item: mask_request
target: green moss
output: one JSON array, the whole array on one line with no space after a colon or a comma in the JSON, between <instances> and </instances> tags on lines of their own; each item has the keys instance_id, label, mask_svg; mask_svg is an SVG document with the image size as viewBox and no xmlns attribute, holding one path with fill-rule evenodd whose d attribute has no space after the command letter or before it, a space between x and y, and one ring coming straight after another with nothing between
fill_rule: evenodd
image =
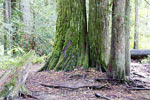
<instances>
[{"instance_id":1,"label":"green moss","mask_svg":"<svg viewBox=\"0 0 150 100\"><path fill-rule=\"evenodd\" d=\"M18 79L18 73L21 68L22 67L24 67L22 66L31 60L31 57L32 59L35 54L35 52L31 50L30 52L26 54L15 64L14 63L13 70L11 67L12 71L11 73L13 73L11 77L12 77L7 84L6 83L3 89L0 93L0 97L7 97L10 93L11 92L12 92L15 87L16 87Z\"/></svg>"},{"instance_id":2,"label":"green moss","mask_svg":"<svg viewBox=\"0 0 150 100\"><path fill-rule=\"evenodd\" d=\"M0 93L0 97L6 97L10 94L11 90L13 90L16 85L16 77L15 77L13 78L12 78L10 82L5 85L3 89Z\"/></svg>"},{"instance_id":3,"label":"green moss","mask_svg":"<svg viewBox=\"0 0 150 100\"><path fill-rule=\"evenodd\" d=\"M109 17L108 12L105 11L110 8L108 8L108 2L109 4L108 0L102 1L94 0L90 0L89 3L89 23L88 27L89 33L88 35L89 39L88 37L89 47L89 54L90 66L93 67L93 66L95 67L97 66L103 68L101 69L106 69L106 67L107 63L106 63L108 59L109 53L108 54L109 50L108 48L109 46L109 30L108 32L109 26Z\"/></svg>"}]
</instances>

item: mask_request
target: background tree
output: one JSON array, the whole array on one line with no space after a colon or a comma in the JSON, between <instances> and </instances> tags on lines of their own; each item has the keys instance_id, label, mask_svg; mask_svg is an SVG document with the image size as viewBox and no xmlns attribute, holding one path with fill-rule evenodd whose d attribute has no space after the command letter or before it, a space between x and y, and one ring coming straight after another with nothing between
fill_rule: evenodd
<instances>
[{"instance_id":1,"label":"background tree","mask_svg":"<svg viewBox=\"0 0 150 100\"><path fill-rule=\"evenodd\" d=\"M30 49L34 49L35 47L34 34L32 34L33 26L32 21L33 17L30 11L31 10L30 7L30 0L21 0L21 4L22 18L23 23L24 27L24 35L22 37L23 41L26 41L24 47L26 51L29 51Z\"/></svg>"},{"instance_id":2,"label":"background tree","mask_svg":"<svg viewBox=\"0 0 150 100\"><path fill-rule=\"evenodd\" d=\"M4 5L3 3L4 11L4 33L5 31L4 38L4 54L7 55L8 48L11 48L9 47L10 45L10 41L11 37L10 39L11 31L11 0L4 0Z\"/></svg>"},{"instance_id":3,"label":"background tree","mask_svg":"<svg viewBox=\"0 0 150 100\"><path fill-rule=\"evenodd\" d=\"M112 16L112 33L111 48L110 59L108 67L108 73L107 73L110 78L124 79L125 77L125 29L124 24L125 20L124 22L125 12L125 2L126 4L125 0L115 0L113 1Z\"/></svg>"},{"instance_id":4,"label":"background tree","mask_svg":"<svg viewBox=\"0 0 150 100\"><path fill-rule=\"evenodd\" d=\"M138 5L139 7L138 1L139 3L139 0L135 0L135 28L134 41L134 49L138 49L139 47L139 8Z\"/></svg>"},{"instance_id":5,"label":"background tree","mask_svg":"<svg viewBox=\"0 0 150 100\"><path fill-rule=\"evenodd\" d=\"M131 60L130 49L130 17L131 9L130 4L130 0L126 0L125 13L125 68L126 76L130 76L130 64Z\"/></svg>"}]
</instances>

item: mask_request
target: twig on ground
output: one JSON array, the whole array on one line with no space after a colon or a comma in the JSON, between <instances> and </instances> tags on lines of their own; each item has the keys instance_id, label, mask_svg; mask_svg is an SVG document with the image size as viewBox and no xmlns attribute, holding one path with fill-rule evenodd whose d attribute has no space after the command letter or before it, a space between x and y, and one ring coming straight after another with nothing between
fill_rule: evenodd
<instances>
[{"instance_id":1,"label":"twig on ground","mask_svg":"<svg viewBox=\"0 0 150 100\"><path fill-rule=\"evenodd\" d=\"M112 100L107 97L101 95L97 93L95 93L95 95L97 98L101 98L107 100Z\"/></svg>"}]
</instances>

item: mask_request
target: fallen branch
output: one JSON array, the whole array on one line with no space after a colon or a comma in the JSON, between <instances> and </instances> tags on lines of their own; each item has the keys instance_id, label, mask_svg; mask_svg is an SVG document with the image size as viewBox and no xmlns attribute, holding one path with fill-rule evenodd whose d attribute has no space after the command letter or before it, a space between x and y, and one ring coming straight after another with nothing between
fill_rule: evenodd
<instances>
[{"instance_id":1,"label":"fallen branch","mask_svg":"<svg viewBox=\"0 0 150 100\"><path fill-rule=\"evenodd\" d=\"M147 0L144 0L149 6L150 4Z\"/></svg>"},{"instance_id":2,"label":"fallen branch","mask_svg":"<svg viewBox=\"0 0 150 100\"><path fill-rule=\"evenodd\" d=\"M107 86L109 85L104 84L106 85L101 86L97 85L99 86L87 86L73 87L64 86L56 85L51 85L41 84L41 86L42 86L50 88L63 89L61 88L65 89L69 89L74 90L82 88L86 88L95 90L99 90L104 88L111 89Z\"/></svg>"},{"instance_id":3,"label":"fallen branch","mask_svg":"<svg viewBox=\"0 0 150 100\"><path fill-rule=\"evenodd\" d=\"M33 59L35 53L32 51L29 52L29 53L23 56L19 63L14 66L8 70L6 74L4 74L2 78L0 80L0 85L4 87L3 88L1 92L0 90L0 97L7 98L12 98L19 95L19 92L22 91L26 93L29 92L26 88L25 85L26 78L28 77L30 67L32 63L32 59Z\"/></svg>"},{"instance_id":4,"label":"fallen branch","mask_svg":"<svg viewBox=\"0 0 150 100\"><path fill-rule=\"evenodd\" d=\"M132 87L127 89L131 90L150 90L150 88L143 88Z\"/></svg>"},{"instance_id":5,"label":"fallen branch","mask_svg":"<svg viewBox=\"0 0 150 100\"><path fill-rule=\"evenodd\" d=\"M107 100L112 100L110 99L109 98L96 93L95 92L95 96L98 98L101 98Z\"/></svg>"},{"instance_id":6,"label":"fallen branch","mask_svg":"<svg viewBox=\"0 0 150 100\"><path fill-rule=\"evenodd\" d=\"M133 72L133 74L138 76L142 78L146 78L144 76L137 73Z\"/></svg>"}]
</instances>

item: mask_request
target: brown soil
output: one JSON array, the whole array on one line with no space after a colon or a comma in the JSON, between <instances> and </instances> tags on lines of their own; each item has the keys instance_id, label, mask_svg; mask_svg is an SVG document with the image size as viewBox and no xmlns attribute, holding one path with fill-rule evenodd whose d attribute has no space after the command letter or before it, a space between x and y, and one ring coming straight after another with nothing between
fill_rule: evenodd
<instances>
[{"instance_id":1,"label":"brown soil","mask_svg":"<svg viewBox=\"0 0 150 100\"><path fill-rule=\"evenodd\" d=\"M102 80L101 82L96 82L95 79L98 78L105 78L105 74L97 71L94 69L90 69L86 71L82 69L77 69L71 72L62 72L64 71L58 72L53 71L47 72L32 72L29 76L26 82L27 87L31 92L32 90L32 95L40 100L105 100L109 99L110 100L150 100L150 90L129 90L125 84L123 83L111 81ZM136 63L132 63L131 72L131 78L134 82L138 86L150 87L150 65L147 65L141 64L134 62ZM76 88L86 86L103 86L105 85L106 87L97 90L95 89L89 88L69 89L70 88ZM43 86L42 85L42 84L46 85L55 86L62 86L59 88L51 88ZM104 99L100 97L101 98L96 97L95 94L97 94L106 97ZM69 87L69 88L60 88L62 87Z\"/></svg>"},{"instance_id":2,"label":"brown soil","mask_svg":"<svg viewBox=\"0 0 150 100\"><path fill-rule=\"evenodd\" d=\"M127 84L111 80L103 80L99 82L95 81L95 79L99 78L104 79L106 75L103 73L99 72L94 69L89 69L88 71L81 69L75 69L74 71L70 72L62 72L64 71L58 72L53 71L41 72L35 72L39 69L40 65L34 65L31 70L29 77L27 78L26 85L28 90L31 91L31 95L37 99L30 98L24 99L15 99L18 100L150 100L150 90L131 90L129 89ZM138 64L140 63L133 62L131 68L131 79L132 79L134 83L133 85L131 83L131 86L141 86L143 87L150 88L150 65ZM90 88L93 86L98 87L103 87L101 88ZM52 86L50 87L46 87L42 85ZM97 95L99 95L102 97L97 97Z\"/></svg>"}]
</instances>

